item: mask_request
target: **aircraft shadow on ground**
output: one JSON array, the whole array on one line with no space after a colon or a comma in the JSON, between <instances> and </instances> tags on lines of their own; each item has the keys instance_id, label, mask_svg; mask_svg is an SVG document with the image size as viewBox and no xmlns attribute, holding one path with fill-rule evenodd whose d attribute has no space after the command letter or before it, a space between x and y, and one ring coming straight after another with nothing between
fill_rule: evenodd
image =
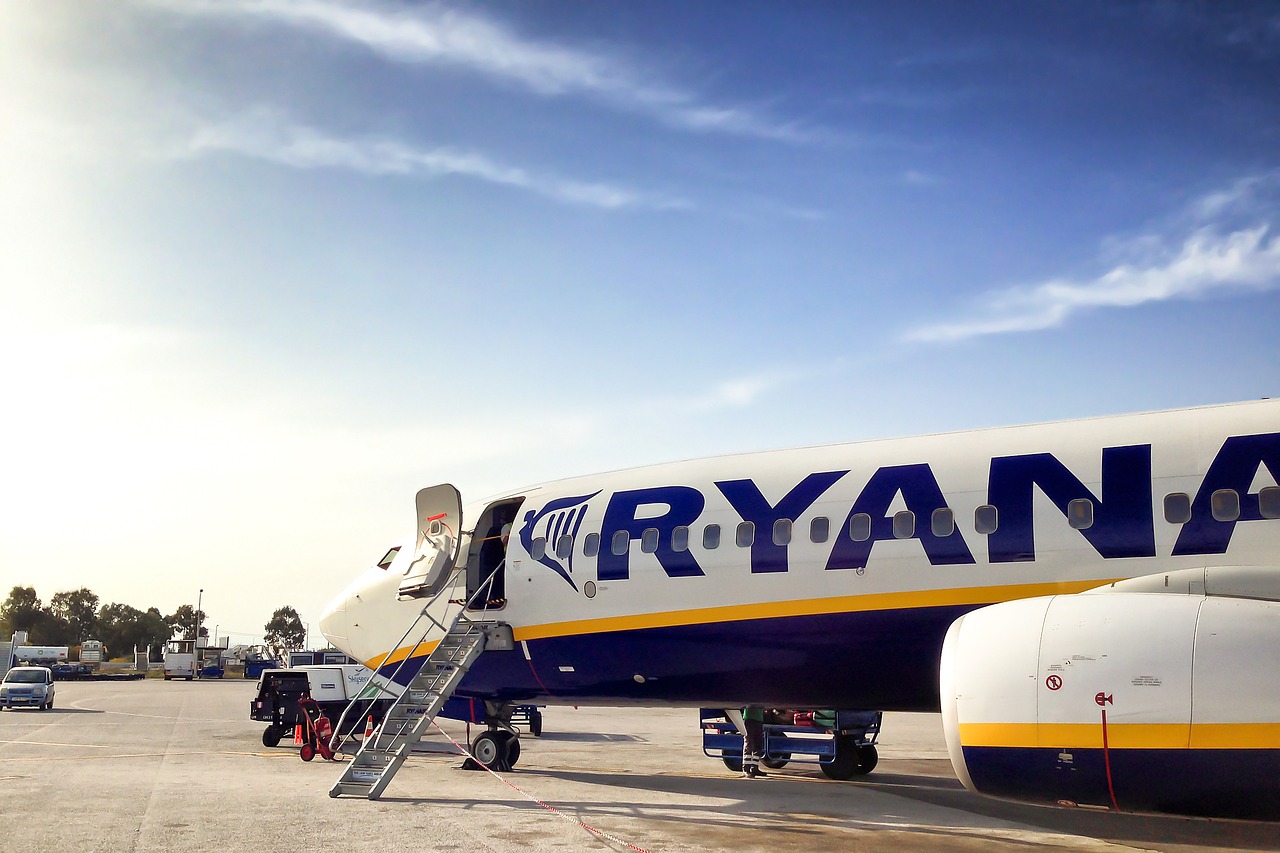
<instances>
[{"instance_id":1,"label":"aircraft shadow on ground","mask_svg":"<svg viewBox=\"0 0 1280 853\"><path fill-rule=\"evenodd\" d=\"M587 785L661 792L666 794L738 800L736 805L712 811L703 804L644 803L629 799L568 802L557 800L554 806L582 818L620 816L740 829L742 816L750 816L758 825L787 832L810 835L826 831L872 829L950 837L971 841L982 838L982 829L971 826L913 826L904 822L899 808L878 806L878 802L858 798L859 790L908 799L1004 823L1021 824L1040 831L1128 844L1169 844L1237 849L1277 849L1280 825L1265 822L1220 820L1055 808L1002 801L970 793L955 779L922 774L876 773L861 780L841 783L799 774L773 772L774 780L749 781L736 776L715 777L534 769L522 774L518 769L508 777L519 787L521 776L553 778ZM794 814L799 812L830 819L807 826L798 825ZM517 810L541 808L532 802L513 800L505 805ZM447 802L436 798L406 798L399 801L423 804ZM829 790L827 796L813 796L814 784ZM481 800L449 801L469 808ZM847 791L850 799L842 801L837 792ZM781 790L790 781L795 792Z\"/></svg>"},{"instance_id":2,"label":"aircraft shadow on ground","mask_svg":"<svg viewBox=\"0 0 1280 853\"><path fill-rule=\"evenodd\" d=\"M575 732L545 732L536 739L540 741L563 742L585 742L640 743L646 742L646 739L635 735L611 733Z\"/></svg>"}]
</instances>

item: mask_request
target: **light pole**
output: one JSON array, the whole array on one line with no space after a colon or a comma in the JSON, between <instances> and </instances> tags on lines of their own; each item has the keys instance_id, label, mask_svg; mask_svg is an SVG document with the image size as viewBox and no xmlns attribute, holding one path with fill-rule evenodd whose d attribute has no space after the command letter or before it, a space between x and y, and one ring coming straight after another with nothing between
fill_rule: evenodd
<instances>
[{"instance_id":1,"label":"light pole","mask_svg":"<svg viewBox=\"0 0 1280 853\"><path fill-rule=\"evenodd\" d=\"M198 647L198 642L201 617L202 596L203 588L199 589L197 607L195 615L195 632L193 640L193 653Z\"/></svg>"}]
</instances>

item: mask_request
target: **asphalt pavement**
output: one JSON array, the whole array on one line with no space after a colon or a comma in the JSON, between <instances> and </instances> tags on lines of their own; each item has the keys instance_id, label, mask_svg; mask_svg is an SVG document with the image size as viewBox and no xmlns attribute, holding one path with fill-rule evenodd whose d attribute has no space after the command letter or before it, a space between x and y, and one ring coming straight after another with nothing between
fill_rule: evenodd
<instances>
[{"instance_id":1,"label":"asphalt pavement","mask_svg":"<svg viewBox=\"0 0 1280 853\"><path fill-rule=\"evenodd\" d=\"M702 753L696 709L547 708L542 737L524 736L518 767L502 775L460 770L462 760L444 735L436 734L406 763L379 801L327 796L341 768L320 759L305 764L289 739L269 750L260 741L263 725L247 718L254 682L231 678L211 681L62 682L52 711L21 710L0 712L0 850L103 851L444 851L619 850L667 851L994 850L1280 850L1280 825L1108 813L1018 805L964 792L951 771L937 715L886 714L878 768L858 781L833 782L812 765L792 764L759 780L744 779ZM465 744L468 727L445 720L444 731Z\"/></svg>"}]
</instances>

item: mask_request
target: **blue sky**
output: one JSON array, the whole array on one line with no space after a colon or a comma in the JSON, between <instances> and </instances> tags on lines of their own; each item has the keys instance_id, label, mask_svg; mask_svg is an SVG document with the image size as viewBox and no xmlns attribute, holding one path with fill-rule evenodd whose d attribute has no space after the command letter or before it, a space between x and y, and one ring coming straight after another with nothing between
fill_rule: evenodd
<instances>
[{"instance_id":1,"label":"blue sky","mask_svg":"<svg viewBox=\"0 0 1280 853\"><path fill-rule=\"evenodd\" d=\"M1272 3L453 3L146 0L113 4L8 0L0 10L0 390L8 416L0 420L0 584L34 585L42 598L85 585L110 600L171 611L203 590L209 620L238 642L251 638L282 603L314 622L328 597L410 525L416 488L450 480L468 499L554 477L694 456L1249 399L1280 392L1280 88L1280 6Z\"/></svg>"}]
</instances>

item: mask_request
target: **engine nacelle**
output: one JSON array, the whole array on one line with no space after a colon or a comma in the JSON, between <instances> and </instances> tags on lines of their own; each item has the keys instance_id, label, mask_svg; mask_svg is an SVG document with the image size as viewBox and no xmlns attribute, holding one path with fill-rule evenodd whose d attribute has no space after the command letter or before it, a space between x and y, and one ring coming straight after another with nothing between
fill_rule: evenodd
<instances>
[{"instance_id":1,"label":"engine nacelle","mask_svg":"<svg viewBox=\"0 0 1280 853\"><path fill-rule=\"evenodd\" d=\"M946 740L956 773L969 790L1012 799L1129 810L1280 820L1280 602L1230 598L1118 592L1028 599L986 607L956 620L947 634L941 658L940 689Z\"/></svg>"}]
</instances>

